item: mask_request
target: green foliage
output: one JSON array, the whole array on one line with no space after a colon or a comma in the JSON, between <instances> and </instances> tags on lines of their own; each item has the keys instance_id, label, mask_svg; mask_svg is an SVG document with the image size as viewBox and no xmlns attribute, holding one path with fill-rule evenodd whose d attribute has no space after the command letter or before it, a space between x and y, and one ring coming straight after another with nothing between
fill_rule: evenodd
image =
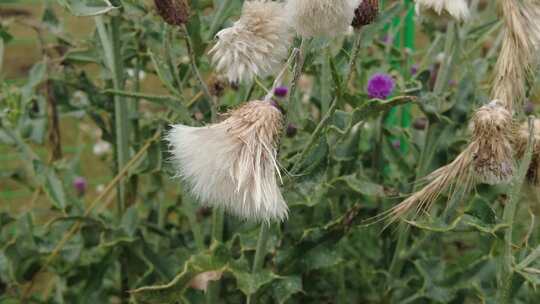
<instances>
[{"instance_id":1,"label":"green foliage","mask_svg":"<svg viewBox=\"0 0 540 304\"><path fill-rule=\"evenodd\" d=\"M215 103L202 93L190 58L208 84L214 76L207 52L218 29L230 25L239 13L242 1L193 0L191 18L185 29L168 26L155 13L153 1L131 0L47 0L37 21L48 45L41 60L32 66L24 79L13 79L2 70L11 62L0 63L0 151L18 156L16 168L0 171L0 187L9 181L33 193L42 203L29 199L23 203L25 212L17 212L11 203L1 207L0 219L0 303L215 303L244 303L246 298L255 303L496 303L499 283L513 273L509 281L512 303L538 303L540 296L540 235L538 227L538 190L517 180L515 186L478 186L473 194L442 197L431 214L384 230L384 223L365 224L401 201L428 173L452 160L468 142L468 120L473 110L488 100L490 77L497 54L497 34L500 27L494 2L477 13L478 18L459 27L449 70L436 58L445 46L445 30L430 21L418 23L419 45L417 52L386 41L401 35L410 2L386 5L377 23L364 28L360 34L333 39L317 38L310 42L304 70L306 75L292 100L290 119L300 131L293 137L282 137L279 158L285 171L282 190L290 208L289 221L269 226L265 252L257 252L260 225L226 216L221 238L209 210L197 204L174 174L167 145L159 139L172 122L200 126L211 122ZM100 156L87 156L82 147L53 160L50 151L52 126L51 107L56 108L63 126L69 118L89 124L113 147L113 153ZM247 101L267 94L260 85L228 86L216 100L221 113ZM396 90L389 100L368 99L365 89L367 80L374 72L389 72L396 80ZM13 19L0 20L0 59L16 41ZM105 181L105 192L79 193L71 186L76 176ZM386 123L389 116L406 114L429 120L426 129ZM97 24L87 36L74 35L66 26L70 15ZM193 287L193 279L203 272L222 272L220 280L209 282L208 295ZM89 159L108 168L108 176L87 176L81 167ZM350 84L347 79L355 37L360 35L360 53ZM505 204L515 204L516 219L510 222L503 219ZM446 68L449 81L437 84L439 70ZM125 108L124 125L119 126L117 104ZM252 267L256 254L262 254L263 268ZM117 159L119 148L129 157L124 164ZM402 247L397 240L400 231L408 234ZM70 137L70 127L60 129L61 138ZM265 87L271 87L273 78L259 79ZM188 41L193 45L193 59L186 48ZM120 135L129 145L117 147ZM412 65L418 65L418 73L410 73ZM121 202L115 210L110 203Z\"/></svg>"}]
</instances>

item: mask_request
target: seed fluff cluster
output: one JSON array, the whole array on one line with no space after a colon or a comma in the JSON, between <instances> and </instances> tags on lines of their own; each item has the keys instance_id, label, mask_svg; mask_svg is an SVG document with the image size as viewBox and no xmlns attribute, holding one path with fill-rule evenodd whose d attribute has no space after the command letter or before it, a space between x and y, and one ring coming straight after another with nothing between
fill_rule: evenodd
<instances>
[{"instance_id":1,"label":"seed fluff cluster","mask_svg":"<svg viewBox=\"0 0 540 304\"><path fill-rule=\"evenodd\" d=\"M202 202L208 205L224 208L231 213L243 218L265 221L276 220L281 221L287 218L288 208L278 186L279 169L277 159L277 147L279 134L283 128L283 115L277 105L267 101L252 101L229 113L228 118L221 122L203 127L192 127L181 125L174 125L167 136L174 162L179 170L179 176L187 182L195 196Z\"/></svg>"},{"instance_id":2,"label":"seed fluff cluster","mask_svg":"<svg viewBox=\"0 0 540 304\"><path fill-rule=\"evenodd\" d=\"M361 2L361 0L288 0L286 7L295 28L298 34L303 37L325 36L332 37L347 32L352 22L355 15L355 10Z\"/></svg>"},{"instance_id":3,"label":"seed fluff cluster","mask_svg":"<svg viewBox=\"0 0 540 304\"><path fill-rule=\"evenodd\" d=\"M439 16L449 16L453 18L458 21L463 21L469 18L470 12L467 1L465 0L416 0L416 11L418 15L425 14L435 14Z\"/></svg>"},{"instance_id":4,"label":"seed fluff cluster","mask_svg":"<svg viewBox=\"0 0 540 304\"><path fill-rule=\"evenodd\" d=\"M229 81L234 83L250 81L256 76L263 77L275 73L281 66L288 54L288 50L292 40L292 31L283 3L262 0L245 1L240 19L231 27L222 30L216 34L217 44L209 51L212 56L212 60L218 72L225 75Z\"/></svg>"}]
</instances>

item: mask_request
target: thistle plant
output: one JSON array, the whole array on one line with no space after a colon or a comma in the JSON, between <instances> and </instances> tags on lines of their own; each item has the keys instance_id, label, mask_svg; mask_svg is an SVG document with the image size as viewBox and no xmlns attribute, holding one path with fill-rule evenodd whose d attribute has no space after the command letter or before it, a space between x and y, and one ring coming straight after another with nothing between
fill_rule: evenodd
<instances>
[{"instance_id":1,"label":"thistle plant","mask_svg":"<svg viewBox=\"0 0 540 304\"><path fill-rule=\"evenodd\" d=\"M540 122L534 116L538 99L537 63L540 40L540 12L538 0L459 1L297 0L227 0L205 1L165 0L89 0L51 1L13 0L0 4L0 252L0 303L393 303L536 303L539 296L539 246L538 211L540 163Z\"/></svg>"}]
</instances>

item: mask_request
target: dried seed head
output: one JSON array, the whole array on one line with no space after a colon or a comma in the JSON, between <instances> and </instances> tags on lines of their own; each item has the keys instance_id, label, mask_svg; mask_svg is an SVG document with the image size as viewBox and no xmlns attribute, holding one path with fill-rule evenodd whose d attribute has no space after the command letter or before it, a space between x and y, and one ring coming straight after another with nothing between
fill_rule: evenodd
<instances>
[{"instance_id":1,"label":"dried seed head","mask_svg":"<svg viewBox=\"0 0 540 304\"><path fill-rule=\"evenodd\" d=\"M472 142L474 159L473 166L479 181L491 184L497 184L509 182L513 174L515 165L513 158L514 151L512 146L513 130L512 114L498 101L493 101L488 104L478 109L473 118L473 140Z\"/></svg>"},{"instance_id":2,"label":"dried seed head","mask_svg":"<svg viewBox=\"0 0 540 304\"><path fill-rule=\"evenodd\" d=\"M287 219L288 209L278 185L279 170L277 160L277 142L283 126L283 114L270 103L262 101L251 101L230 113L227 119L219 123L199 128L180 125L174 125L167 137L178 173L189 185L193 194L204 204L224 208L231 213L243 218L264 221Z\"/></svg>"},{"instance_id":3,"label":"dried seed head","mask_svg":"<svg viewBox=\"0 0 540 304\"><path fill-rule=\"evenodd\" d=\"M286 15L283 3L260 0L245 1L240 19L231 27L222 30L216 34L217 42L210 52L212 59L217 71L225 75L230 82L235 83L252 80L256 76L264 77L278 71L287 57L292 38L292 32L289 20Z\"/></svg>"},{"instance_id":4,"label":"dried seed head","mask_svg":"<svg viewBox=\"0 0 540 304\"><path fill-rule=\"evenodd\" d=\"M354 18L352 22L352 26L356 29L360 29L363 26L368 25L374 22L378 16L379 12L379 0L363 0L360 4L356 9Z\"/></svg>"},{"instance_id":5,"label":"dried seed head","mask_svg":"<svg viewBox=\"0 0 540 304\"><path fill-rule=\"evenodd\" d=\"M416 0L416 11L418 15L434 15L438 18L452 18L458 21L464 21L469 18L470 12L468 4L466 0Z\"/></svg>"},{"instance_id":6,"label":"dried seed head","mask_svg":"<svg viewBox=\"0 0 540 304\"><path fill-rule=\"evenodd\" d=\"M353 19L355 10L362 0L289 0L287 3L287 11L297 32L300 36L307 37L323 36L332 37L346 33L349 29Z\"/></svg>"},{"instance_id":7,"label":"dried seed head","mask_svg":"<svg viewBox=\"0 0 540 304\"><path fill-rule=\"evenodd\" d=\"M189 5L186 0L154 0L155 5L159 15L164 19L164 21L171 25L180 26L188 22L190 11Z\"/></svg>"}]
</instances>

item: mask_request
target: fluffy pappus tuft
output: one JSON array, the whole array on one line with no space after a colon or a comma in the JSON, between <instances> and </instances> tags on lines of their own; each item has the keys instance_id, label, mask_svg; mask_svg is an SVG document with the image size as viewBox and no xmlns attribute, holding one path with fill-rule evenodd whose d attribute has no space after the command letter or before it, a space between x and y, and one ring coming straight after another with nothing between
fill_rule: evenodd
<instances>
[{"instance_id":1,"label":"fluffy pappus tuft","mask_svg":"<svg viewBox=\"0 0 540 304\"><path fill-rule=\"evenodd\" d=\"M468 4L466 0L416 0L416 11L418 15L427 14L427 15L434 14L438 16L450 17L458 21L464 21L468 19L470 15L470 12Z\"/></svg>"},{"instance_id":2,"label":"fluffy pappus tuft","mask_svg":"<svg viewBox=\"0 0 540 304\"><path fill-rule=\"evenodd\" d=\"M347 32L353 20L355 14L355 10L361 2L361 0L289 0L286 5L288 13L297 32L300 36L307 37L324 36L331 37L342 34Z\"/></svg>"},{"instance_id":3,"label":"fluffy pappus tuft","mask_svg":"<svg viewBox=\"0 0 540 304\"><path fill-rule=\"evenodd\" d=\"M281 221L287 219L288 209L278 185L279 170L277 160L277 146L279 134L283 128L283 115L280 110L267 101L252 101L230 112L228 118L221 122L203 127L192 127L181 125L174 125L166 138L170 145L174 163L178 170L178 176L187 182L193 194L203 203L211 206L224 208L229 212L242 218L268 222L272 220Z\"/></svg>"},{"instance_id":4,"label":"fluffy pappus tuft","mask_svg":"<svg viewBox=\"0 0 540 304\"><path fill-rule=\"evenodd\" d=\"M263 77L275 73L287 57L293 34L283 3L262 0L245 1L240 19L231 27L222 30L216 34L217 44L209 51L212 56L212 61L218 72L226 76L229 81L235 83L252 80L256 76Z\"/></svg>"}]
</instances>

